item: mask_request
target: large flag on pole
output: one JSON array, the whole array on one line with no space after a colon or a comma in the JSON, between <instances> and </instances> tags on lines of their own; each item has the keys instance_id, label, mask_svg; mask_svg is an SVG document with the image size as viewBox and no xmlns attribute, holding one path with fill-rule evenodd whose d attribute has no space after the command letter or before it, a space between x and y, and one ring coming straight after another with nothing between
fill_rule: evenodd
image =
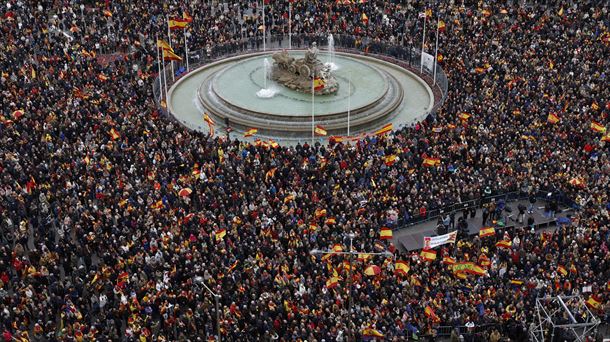
<instances>
[{"instance_id":1,"label":"large flag on pole","mask_svg":"<svg viewBox=\"0 0 610 342\"><path fill-rule=\"evenodd\" d=\"M169 50L163 50L163 59L166 61L181 61L182 59L182 58L176 55L176 54Z\"/></svg>"},{"instance_id":2,"label":"large flag on pole","mask_svg":"<svg viewBox=\"0 0 610 342\"><path fill-rule=\"evenodd\" d=\"M169 27L170 30L174 30L183 29L187 26L189 22L187 19L175 18L174 19L170 19L168 23Z\"/></svg>"}]
</instances>

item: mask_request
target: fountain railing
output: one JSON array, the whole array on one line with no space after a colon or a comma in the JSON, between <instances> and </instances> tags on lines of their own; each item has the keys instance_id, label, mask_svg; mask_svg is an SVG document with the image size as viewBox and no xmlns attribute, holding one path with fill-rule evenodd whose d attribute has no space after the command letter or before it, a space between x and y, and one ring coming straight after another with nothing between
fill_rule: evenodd
<instances>
[{"instance_id":1,"label":"fountain railing","mask_svg":"<svg viewBox=\"0 0 610 342\"><path fill-rule=\"evenodd\" d=\"M435 102L432 108L415 121L422 121L429 115L434 115L446 99L448 88L448 79L443 69L435 59L434 62L437 66L435 75L433 69L421 65L421 53L416 46L404 45L400 42L383 41L366 37L359 37L348 35L333 35L334 51L372 56L400 66L416 74L430 86L435 96ZM293 46L289 46L289 35L272 35L268 37L263 51L262 37L253 37L211 46L201 49L189 49L189 60L190 72L204 65L226 58L251 53L267 51L271 54L273 51L284 50L303 50L309 47L314 41L323 52L328 51L328 41L329 35L293 34L290 39ZM186 60L181 62L174 62L175 74L172 78L171 69L168 62L165 68L168 90L173 82L186 75ZM152 87L155 99L159 105L162 98L162 90L159 86L158 77ZM177 55L185 55L178 50ZM169 118L173 118L170 112Z\"/></svg>"}]
</instances>

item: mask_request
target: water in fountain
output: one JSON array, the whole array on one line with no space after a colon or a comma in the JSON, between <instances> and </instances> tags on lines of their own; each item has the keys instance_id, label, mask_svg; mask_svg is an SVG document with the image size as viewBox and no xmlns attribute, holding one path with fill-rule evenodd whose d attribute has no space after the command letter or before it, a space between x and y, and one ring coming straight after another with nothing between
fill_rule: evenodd
<instances>
[{"instance_id":1,"label":"water in fountain","mask_svg":"<svg viewBox=\"0 0 610 342\"><path fill-rule=\"evenodd\" d=\"M264 87L257 92L257 96L260 98L272 98L275 94L279 92L279 89L273 85L272 85L268 87L268 83L267 82L270 77L271 69L271 65L268 58L265 58L263 62L264 65L263 70L263 76L264 80L263 81Z\"/></svg>"},{"instance_id":2,"label":"water in fountain","mask_svg":"<svg viewBox=\"0 0 610 342\"><path fill-rule=\"evenodd\" d=\"M335 62L335 53L334 42L334 38L332 34L328 34L328 60L326 64L331 69L329 70L334 71L338 69L338 65Z\"/></svg>"}]
</instances>

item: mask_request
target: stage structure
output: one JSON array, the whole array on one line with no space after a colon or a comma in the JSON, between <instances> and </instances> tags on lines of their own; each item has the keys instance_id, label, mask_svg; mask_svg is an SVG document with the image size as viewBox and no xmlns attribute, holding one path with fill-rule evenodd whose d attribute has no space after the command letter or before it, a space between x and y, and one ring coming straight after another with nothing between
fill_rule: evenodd
<instances>
[{"instance_id":1,"label":"stage structure","mask_svg":"<svg viewBox=\"0 0 610 342\"><path fill-rule=\"evenodd\" d=\"M589 336L595 336L596 331L600 321L589 309L581 296L558 296L556 297L545 297L536 299L536 320L532 324L530 328L530 336L532 341L541 342L561 340L568 339L583 342L587 341Z\"/></svg>"}]
</instances>

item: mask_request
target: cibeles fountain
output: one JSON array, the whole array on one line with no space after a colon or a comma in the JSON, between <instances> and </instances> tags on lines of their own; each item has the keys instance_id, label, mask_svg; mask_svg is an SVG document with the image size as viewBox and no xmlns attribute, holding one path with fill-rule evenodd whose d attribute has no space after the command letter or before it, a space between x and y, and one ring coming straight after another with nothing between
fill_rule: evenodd
<instances>
[{"instance_id":1,"label":"cibeles fountain","mask_svg":"<svg viewBox=\"0 0 610 342\"><path fill-rule=\"evenodd\" d=\"M300 92L307 93L313 93L316 95L323 95L336 94L340 86L332 73L330 63L324 64L318 58L318 50L315 41L312 47L305 54L304 58L295 59L286 51L277 52L272 55L275 62L271 74L271 78L276 82L287 88Z\"/></svg>"},{"instance_id":2,"label":"cibeles fountain","mask_svg":"<svg viewBox=\"0 0 610 342\"><path fill-rule=\"evenodd\" d=\"M345 136L349 130L351 135L371 132L391 122L395 129L422 119L435 104L435 96L430 85L415 73L392 61L379 59L368 55L335 50L332 44L321 51L314 43L306 49L288 50L281 48L268 51L248 53L218 60L195 69L177 81L168 92L168 111L180 122L188 128L208 132L208 126L203 120L203 114L207 113L215 121L217 134L223 134L226 122L237 133L256 128L258 133L249 139L271 139L289 144L312 141L312 124L322 126L330 133L325 137L317 137L323 142L331 135ZM332 43L334 37L330 36L328 40Z\"/></svg>"}]
</instances>

